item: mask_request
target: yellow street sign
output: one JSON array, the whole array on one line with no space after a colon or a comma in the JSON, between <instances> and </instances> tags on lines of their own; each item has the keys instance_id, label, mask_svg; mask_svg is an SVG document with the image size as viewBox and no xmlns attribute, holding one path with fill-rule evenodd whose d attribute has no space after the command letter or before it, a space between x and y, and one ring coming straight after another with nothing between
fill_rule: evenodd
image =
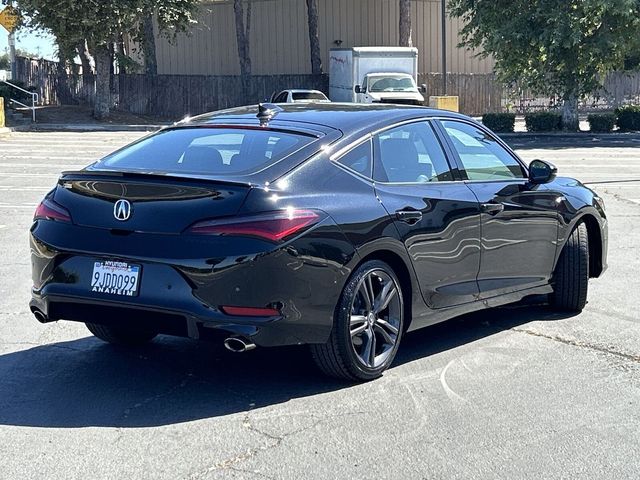
<instances>
[{"instance_id":1,"label":"yellow street sign","mask_svg":"<svg viewBox=\"0 0 640 480\"><path fill-rule=\"evenodd\" d=\"M16 26L20 20L20 15L16 8L9 6L0 12L0 25L1 25L10 32L13 31Z\"/></svg>"}]
</instances>

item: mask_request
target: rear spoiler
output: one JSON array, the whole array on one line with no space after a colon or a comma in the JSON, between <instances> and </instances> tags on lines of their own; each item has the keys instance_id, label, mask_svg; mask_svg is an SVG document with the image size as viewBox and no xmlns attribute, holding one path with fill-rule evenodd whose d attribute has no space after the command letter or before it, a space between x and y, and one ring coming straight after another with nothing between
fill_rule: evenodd
<instances>
[{"instance_id":1,"label":"rear spoiler","mask_svg":"<svg viewBox=\"0 0 640 480\"><path fill-rule=\"evenodd\" d=\"M120 171L98 170L88 170L69 171L63 171L59 179L58 184L68 180L94 178L127 178L145 180L153 180L172 181L179 180L210 184L235 186L258 187L264 186L251 181L237 177L221 178L215 178L199 175L181 175L168 173L148 172Z\"/></svg>"}]
</instances>

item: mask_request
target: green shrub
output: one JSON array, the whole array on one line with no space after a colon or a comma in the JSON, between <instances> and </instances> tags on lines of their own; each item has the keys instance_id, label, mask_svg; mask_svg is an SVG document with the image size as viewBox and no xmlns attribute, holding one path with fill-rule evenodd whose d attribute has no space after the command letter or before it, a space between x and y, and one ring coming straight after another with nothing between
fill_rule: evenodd
<instances>
[{"instance_id":1,"label":"green shrub","mask_svg":"<svg viewBox=\"0 0 640 480\"><path fill-rule=\"evenodd\" d=\"M621 131L640 131L640 105L630 105L618 108L615 112L617 116L617 125Z\"/></svg>"},{"instance_id":2,"label":"green shrub","mask_svg":"<svg viewBox=\"0 0 640 480\"><path fill-rule=\"evenodd\" d=\"M547 111L545 112L538 112L525 115L525 123L528 132L544 132L561 130L562 126L562 116L559 112Z\"/></svg>"},{"instance_id":3,"label":"green shrub","mask_svg":"<svg viewBox=\"0 0 640 480\"><path fill-rule=\"evenodd\" d=\"M588 114L588 124L589 122L591 132L611 132L616 124L616 115L613 113L599 113L595 114Z\"/></svg>"},{"instance_id":4,"label":"green shrub","mask_svg":"<svg viewBox=\"0 0 640 480\"><path fill-rule=\"evenodd\" d=\"M516 115L511 113L485 113L482 118L482 123L488 128L495 132L501 133L514 132L515 121Z\"/></svg>"}]
</instances>

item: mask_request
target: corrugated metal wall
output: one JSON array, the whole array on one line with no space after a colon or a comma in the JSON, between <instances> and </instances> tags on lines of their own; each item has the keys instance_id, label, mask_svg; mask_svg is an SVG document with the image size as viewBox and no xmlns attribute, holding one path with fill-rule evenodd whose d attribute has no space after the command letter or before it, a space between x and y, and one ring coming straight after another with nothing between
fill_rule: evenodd
<instances>
[{"instance_id":1,"label":"corrugated metal wall","mask_svg":"<svg viewBox=\"0 0 640 480\"><path fill-rule=\"evenodd\" d=\"M172 44L163 38L157 40L158 74L189 74L230 75L239 74L233 7L230 1L204 2L198 20L190 36L182 35ZM252 14L250 38L253 74L310 74L309 46L305 0L252 0ZM364 46L398 45L398 0L319 0L319 32L324 68L328 63L328 51L341 40L341 47ZM441 0L413 0L412 5L413 44L420 50L419 69L424 73L441 71ZM472 52L457 48L461 23L459 19L448 19L448 71L466 73L489 73L494 65L490 59L477 59Z\"/></svg>"}]
</instances>

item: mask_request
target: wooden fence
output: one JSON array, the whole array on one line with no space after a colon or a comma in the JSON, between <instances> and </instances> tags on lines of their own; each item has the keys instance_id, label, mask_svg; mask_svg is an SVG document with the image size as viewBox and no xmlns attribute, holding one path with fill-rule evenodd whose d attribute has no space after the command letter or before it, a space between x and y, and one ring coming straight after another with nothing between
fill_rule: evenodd
<instances>
[{"instance_id":1,"label":"wooden fence","mask_svg":"<svg viewBox=\"0 0 640 480\"><path fill-rule=\"evenodd\" d=\"M604 80L603 88L595 94L580 100L579 105L579 111L584 113L606 110L612 110L626 104L640 104L640 72L611 72ZM523 114L538 111L556 108L562 105L562 99L557 96L547 96L537 95L533 92L512 87L503 89L503 109Z\"/></svg>"},{"instance_id":2,"label":"wooden fence","mask_svg":"<svg viewBox=\"0 0 640 480\"><path fill-rule=\"evenodd\" d=\"M490 112L500 112L502 108L502 103L504 88L496 79L494 74L476 74L448 73L446 94L458 96L459 100L460 111L468 115L475 116ZM442 74L436 73L428 73L418 75L418 83L427 85L427 96L445 95Z\"/></svg>"},{"instance_id":3,"label":"wooden fence","mask_svg":"<svg viewBox=\"0 0 640 480\"><path fill-rule=\"evenodd\" d=\"M244 80L239 76L161 75L118 74L111 77L112 104L117 109L134 113L172 119L178 119L188 115L259 102L269 98L273 92L289 88L310 88L328 92L328 75L263 75L251 76ZM512 111L518 114L558 106L558 98L537 96L529 92L513 88L507 88L498 82L493 74L465 74L449 73L447 77L447 93L460 97L460 110L464 113L475 116L488 112ZM95 77L91 75L80 75L69 72L61 78L57 71L57 63L41 60L18 58L17 69L17 78L26 84L35 86L44 104L78 103L93 104L95 97ZM628 103L640 103L640 73L614 72L607 76L604 87L598 94L581 102L580 111L609 110ZM418 82L427 86L427 96L443 94L442 74L428 73L419 75Z\"/></svg>"}]
</instances>

